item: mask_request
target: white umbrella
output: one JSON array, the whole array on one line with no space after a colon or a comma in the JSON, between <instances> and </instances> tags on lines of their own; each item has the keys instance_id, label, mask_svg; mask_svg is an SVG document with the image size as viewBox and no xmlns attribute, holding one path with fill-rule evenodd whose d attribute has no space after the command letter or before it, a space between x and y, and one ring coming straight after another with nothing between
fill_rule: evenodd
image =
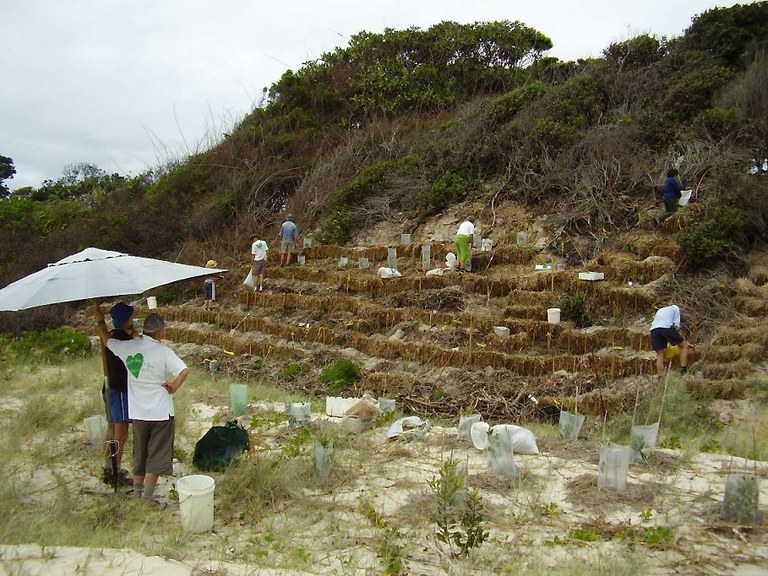
<instances>
[{"instance_id":1,"label":"white umbrella","mask_svg":"<svg viewBox=\"0 0 768 576\"><path fill-rule=\"evenodd\" d=\"M49 265L44 269L23 278L0 290L0 311L17 311L45 305L91 299L140 294L150 289L180 281L224 273L225 269L209 268L187 265L92 248L87 249Z\"/></svg>"}]
</instances>

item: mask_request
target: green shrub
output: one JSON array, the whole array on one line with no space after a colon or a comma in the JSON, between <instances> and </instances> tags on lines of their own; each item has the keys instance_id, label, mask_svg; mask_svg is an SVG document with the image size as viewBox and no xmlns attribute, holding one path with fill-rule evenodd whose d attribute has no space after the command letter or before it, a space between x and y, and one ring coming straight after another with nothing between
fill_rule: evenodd
<instances>
[{"instance_id":1,"label":"green shrub","mask_svg":"<svg viewBox=\"0 0 768 576\"><path fill-rule=\"evenodd\" d=\"M432 215L459 201L463 200L466 196L468 191L475 187L475 182L461 175L449 171L439 176L428 190L420 194L417 199L417 203L425 215Z\"/></svg>"},{"instance_id":2,"label":"green shrub","mask_svg":"<svg viewBox=\"0 0 768 576\"><path fill-rule=\"evenodd\" d=\"M82 358L88 355L90 351L90 340L86 335L69 327L63 327L52 329L47 329L40 332L26 332L19 338L11 340L7 338L0 342L0 348L4 345L20 359L39 359L49 361L54 361L66 358Z\"/></svg>"},{"instance_id":3,"label":"green shrub","mask_svg":"<svg viewBox=\"0 0 768 576\"><path fill-rule=\"evenodd\" d=\"M621 70L628 70L648 66L656 62L662 58L664 54L664 50L659 41L651 35L643 34L622 42L613 43L603 51L604 58L609 62L614 64Z\"/></svg>"},{"instance_id":4,"label":"green shrub","mask_svg":"<svg viewBox=\"0 0 768 576\"><path fill-rule=\"evenodd\" d=\"M361 371L358 365L352 361L344 358L336 358L333 363L325 367L321 372L319 376L320 382L325 385L326 391L330 394L338 395L348 389L359 379Z\"/></svg>"},{"instance_id":5,"label":"green shrub","mask_svg":"<svg viewBox=\"0 0 768 576\"><path fill-rule=\"evenodd\" d=\"M545 94L550 87L542 82L534 80L507 93L499 97L489 101L488 119L491 127L501 125L509 121L517 115L523 108L527 104Z\"/></svg>"},{"instance_id":6,"label":"green shrub","mask_svg":"<svg viewBox=\"0 0 768 576\"><path fill-rule=\"evenodd\" d=\"M341 187L335 190L332 197L333 204L341 208L349 208L371 196L376 194L386 187L388 177L397 169L399 163L392 161L378 161L366 167L354 178Z\"/></svg>"},{"instance_id":7,"label":"green shrub","mask_svg":"<svg viewBox=\"0 0 768 576\"><path fill-rule=\"evenodd\" d=\"M353 232L355 228L355 222L349 211L345 208L338 208L331 213L331 215L326 218L321 225L318 237L321 243L343 245L350 241Z\"/></svg>"},{"instance_id":8,"label":"green shrub","mask_svg":"<svg viewBox=\"0 0 768 576\"><path fill-rule=\"evenodd\" d=\"M302 373L307 369L304 365L297 363L293 363L288 366L282 369L277 372L277 378L283 380L291 380Z\"/></svg>"},{"instance_id":9,"label":"green shrub","mask_svg":"<svg viewBox=\"0 0 768 576\"><path fill-rule=\"evenodd\" d=\"M689 267L699 269L708 267L715 263L726 259L730 256L740 257L743 253L744 244L743 235L745 223L743 214L735 208L725 206L721 206L709 212L705 217L676 235L676 239L683 250L684 263Z\"/></svg>"},{"instance_id":10,"label":"green shrub","mask_svg":"<svg viewBox=\"0 0 768 576\"><path fill-rule=\"evenodd\" d=\"M718 108L708 108L701 112L694 120L694 125L705 134L714 140L720 140L734 131L737 127L738 121L737 116L734 110Z\"/></svg>"},{"instance_id":11,"label":"green shrub","mask_svg":"<svg viewBox=\"0 0 768 576\"><path fill-rule=\"evenodd\" d=\"M588 312L586 299L584 295L567 293L564 296L560 306L562 318L568 321L573 321L577 327L582 328L588 327L593 325L593 321Z\"/></svg>"}]
</instances>

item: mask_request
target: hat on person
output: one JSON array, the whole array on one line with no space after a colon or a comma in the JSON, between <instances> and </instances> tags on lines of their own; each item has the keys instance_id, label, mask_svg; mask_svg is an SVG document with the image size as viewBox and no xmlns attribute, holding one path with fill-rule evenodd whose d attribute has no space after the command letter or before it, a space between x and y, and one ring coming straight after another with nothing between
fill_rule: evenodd
<instances>
[{"instance_id":1,"label":"hat on person","mask_svg":"<svg viewBox=\"0 0 768 576\"><path fill-rule=\"evenodd\" d=\"M146 317L143 323L143 332L146 334L152 335L157 333L163 330L165 326L164 320L158 314L152 313Z\"/></svg>"},{"instance_id":2,"label":"hat on person","mask_svg":"<svg viewBox=\"0 0 768 576\"><path fill-rule=\"evenodd\" d=\"M131 306L123 302L119 302L110 309L110 314L114 328L119 329L125 326L126 323L130 320L134 313L134 307Z\"/></svg>"},{"instance_id":3,"label":"hat on person","mask_svg":"<svg viewBox=\"0 0 768 576\"><path fill-rule=\"evenodd\" d=\"M293 215L289 213L286 217L286 220L291 221L295 220Z\"/></svg>"},{"instance_id":4,"label":"hat on person","mask_svg":"<svg viewBox=\"0 0 768 576\"><path fill-rule=\"evenodd\" d=\"M208 260L205 267L208 268L216 268L218 265L216 261L214 260Z\"/></svg>"}]
</instances>

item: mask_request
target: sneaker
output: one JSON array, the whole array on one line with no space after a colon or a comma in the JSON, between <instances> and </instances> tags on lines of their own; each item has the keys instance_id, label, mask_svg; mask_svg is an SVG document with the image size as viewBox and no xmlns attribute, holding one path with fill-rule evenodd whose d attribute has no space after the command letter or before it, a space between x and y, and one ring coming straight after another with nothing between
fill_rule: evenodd
<instances>
[{"instance_id":1,"label":"sneaker","mask_svg":"<svg viewBox=\"0 0 768 576\"><path fill-rule=\"evenodd\" d=\"M118 486L133 486L133 481L128 471L122 468L118 473L118 478L117 480ZM103 469L103 483L109 485L114 485L114 478L111 469Z\"/></svg>"}]
</instances>

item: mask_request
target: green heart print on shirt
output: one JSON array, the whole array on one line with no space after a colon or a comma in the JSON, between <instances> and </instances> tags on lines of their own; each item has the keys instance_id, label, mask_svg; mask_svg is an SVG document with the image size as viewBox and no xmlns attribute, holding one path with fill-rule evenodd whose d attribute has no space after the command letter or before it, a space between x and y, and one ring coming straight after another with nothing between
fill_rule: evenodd
<instances>
[{"instance_id":1,"label":"green heart print on shirt","mask_svg":"<svg viewBox=\"0 0 768 576\"><path fill-rule=\"evenodd\" d=\"M130 373L136 378L138 378L142 368L144 359L143 354L139 353L132 356L128 356L126 360L126 365Z\"/></svg>"}]
</instances>

